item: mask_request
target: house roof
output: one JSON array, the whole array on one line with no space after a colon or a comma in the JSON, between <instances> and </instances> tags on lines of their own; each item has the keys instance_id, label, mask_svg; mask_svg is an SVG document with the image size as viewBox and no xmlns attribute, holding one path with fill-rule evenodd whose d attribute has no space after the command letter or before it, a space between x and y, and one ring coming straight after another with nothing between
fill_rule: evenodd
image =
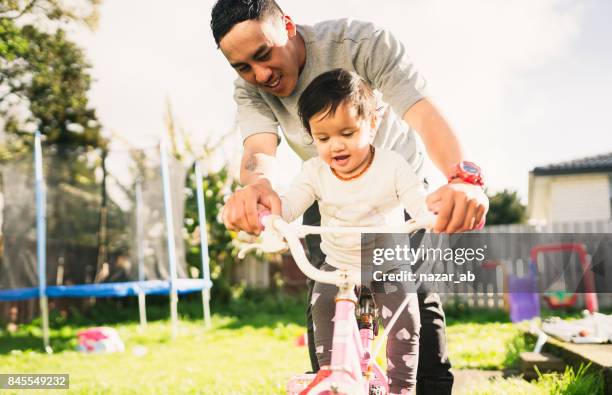
<instances>
[{"instance_id":1,"label":"house roof","mask_svg":"<svg viewBox=\"0 0 612 395\"><path fill-rule=\"evenodd\" d=\"M537 167L532 171L534 175L551 175L574 174L609 172L612 173L612 152L605 154L577 159L543 166Z\"/></svg>"}]
</instances>

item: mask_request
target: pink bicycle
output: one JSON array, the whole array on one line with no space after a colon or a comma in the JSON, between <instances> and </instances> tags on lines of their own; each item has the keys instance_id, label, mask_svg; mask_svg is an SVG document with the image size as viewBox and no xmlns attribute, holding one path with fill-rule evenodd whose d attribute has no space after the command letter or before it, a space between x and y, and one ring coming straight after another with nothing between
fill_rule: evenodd
<instances>
[{"instance_id":1,"label":"pink bicycle","mask_svg":"<svg viewBox=\"0 0 612 395\"><path fill-rule=\"evenodd\" d=\"M304 374L294 377L288 383L286 392L290 395L341 394L385 395L389 393L389 385L386 375L375 359L391 329L397 320L399 312L404 310L410 298L405 299L391 319L375 349L372 353L373 340L378 331L376 310L371 297L365 296L358 299L355 292L356 285L361 285L361 276L359 272L346 270L322 271L311 265L307 258L299 238L307 234L338 233L411 233L424 229L432 229L435 219L434 215L426 215L409 221L399 226L363 227L324 227L289 224L279 216L269 215L262 217L261 221L264 226L260 242L246 245L239 253L239 258L243 258L247 250L258 249L270 253L278 253L289 249L301 271L308 277L318 282L335 285L339 288L336 300L331 362L330 366L321 368L322 372L318 376L314 374Z\"/></svg>"}]
</instances>

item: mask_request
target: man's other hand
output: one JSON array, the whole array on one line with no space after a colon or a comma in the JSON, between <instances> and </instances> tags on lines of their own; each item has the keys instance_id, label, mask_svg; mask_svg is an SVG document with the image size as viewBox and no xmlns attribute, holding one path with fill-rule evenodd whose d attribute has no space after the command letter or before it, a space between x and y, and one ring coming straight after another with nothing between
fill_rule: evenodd
<instances>
[{"instance_id":1,"label":"man's other hand","mask_svg":"<svg viewBox=\"0 0 612 395\"><path fill-rule=\"evenodd\" d=\"M460 182L454 182L443 186L428 196L426 201L429 210L437 213L437 219L434 228L435 232L451 233L468 231L478 229L484 224L485 216L489 207L489 200L482 187Z\"/></svg>"},{"instance_id":2,"label":"man's other hand","mask_svg":"<svg viewBox=\"0 0 612 395\"><path fill-rule=\"evenodd\" d=\"M268 209L272 214L281 215L281 201L279 195L273 190L269 181L263 178L238 190L232 195L226 203L223 209L223 222L228 229L236 231L242 230L248 233L255 234L259 234L262 229L259 219L258 205L261 205Z\"/></svg>"}]
</instances>

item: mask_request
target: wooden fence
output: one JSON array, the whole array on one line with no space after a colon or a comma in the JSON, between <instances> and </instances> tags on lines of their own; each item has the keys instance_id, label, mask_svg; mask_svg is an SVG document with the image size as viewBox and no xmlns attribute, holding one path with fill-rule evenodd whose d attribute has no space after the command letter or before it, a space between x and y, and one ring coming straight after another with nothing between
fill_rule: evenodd
<instances>
[{"instance_id":1,"label":"wooden fence","mask_svg":"<svg viewBox=\"0 0 612 395\"><path fill-rule=\"evenodd\" d=\"M513 245L506 245L504 255L509 258L494 262L487 262L478 269L478 284L474 287L466 285L460 285L459 294L441 294L442 300L446 302L458 298L470 306L486 308L500 308L504 306L504 292L507 283L506 279L510 275L521 277L525 276L529 273L530 257L520 250L525 246ZM545 225L509 225L489 226L482 230L481 233L494 234L539 234L545 233L554 234L560 233L571 234L583 233L612 234L612 220L562 223L556 223ZM612 308L612 294L598 292L599 308ZM608 252L605 257L603 270L609 278L612 274L612 248L608 248ZM467 267L447 263L446 269L448 273L454 273L458 275L467 271ZM574 283L579 282L577 277L567 279ZM582 298L578 298L578 306L584 306ZM580 272L575 272L573 276L579 276ZM587 254L593 253L587 247ZM546 276L541 271L538 276Z\"/></svg>"}]
</instances>

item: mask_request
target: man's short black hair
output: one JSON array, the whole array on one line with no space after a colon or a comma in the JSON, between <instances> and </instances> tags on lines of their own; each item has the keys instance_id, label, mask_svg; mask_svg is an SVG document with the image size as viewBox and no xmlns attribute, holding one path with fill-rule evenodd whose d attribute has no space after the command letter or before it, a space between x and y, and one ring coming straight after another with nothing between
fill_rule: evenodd
<instances>
[{"instance_id":1,"label":"man's short black hair","mask_svg":"<svg viewBox=\"0 0 612 395\"><path fill-rule=\"evenodd\" d=\"M214 6L211 13L211 28L215 41L218 47L223 37L238 23L248 20L261 20L264 18L275 15L283 16L282 10L274 0L218 0Z\"/></svg>"},{"instance_id":2,"label":"man's short black hair","mask_svg":"<svg viewBox=\"0 0 612 395\"><path fill-rule=\"evenodd\" d=\"M357 111L359 117L367 117L373 115L376 110L376 101L373 91L363 78L356 73L338 68L324 73L315 78L308 86L301 95L298 101L298 112L303 126L310 135L311 131L309 122L312 117L322 112L325 112L325 116L334 115L339 105L345 102L349 103L354 106Z\"/></svg>"}]
</instances>

